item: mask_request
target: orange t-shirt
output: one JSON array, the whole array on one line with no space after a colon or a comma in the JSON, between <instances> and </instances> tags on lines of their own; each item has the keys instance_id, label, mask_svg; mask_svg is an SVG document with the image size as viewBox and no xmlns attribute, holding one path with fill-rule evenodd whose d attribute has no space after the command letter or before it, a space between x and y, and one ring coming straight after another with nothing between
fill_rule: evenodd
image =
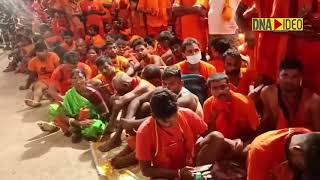
<instances>
[{"instance_id":1,"label":"orange t-shirt","mask_svg":"<svg viewBox=\"0 0 320 180\"><path fill-rule=\"evenodd\" d=\"M186 15L181 17L180 21L181 25L181 39L189 38L191 37L197 39L201 46L201 51L205 51L208 44L208 22L204 18L199 15L195 14L190 14L192 15ZM206 7L207 6L205 1L201 0L174 0L174 4L178 5L182 5L186 7L191 7L195 5L200 5L204 7Z\"/></svg>"},{"instance_id":2,"label":"orange t-shirt","mask_svg":"<svg viewBox=\"0 0 320 180\"><path fill-rule=\"evenodd\" d=\"M96 63L88 59L85 61L85 65L86 63L91 69L92 73L92 77L96 77L99 73L99 71L96 65Z\"/></svg>"},{"instance_id":3,"label":"orange t-shirt","mask_svg":"<svg viewBox=\"0 0 320 180\"><path fill-rule=\"evenodd\" d=\"M85 36L85 40L88 45L92 45L97 48L99 48L103 47L106 43L105 39L99 34L98 35L92 36L87 35Z\"/></svg>"},{"instance_id":4,"label":"orange t-shirt","mask_svg":"<svg viewBox=\"0 0 320 180\"><path fill-rule=\"evenodd\" d=\"M110 78L110 77L108 78L104 76L104 75L100 73L96 77L92 78L93 81L97 81L101 83L101 85L106 91L112 93L110 94L115 94L115 91L112 85L112 78L114 77ZM120 75L118 74L125 73L117 69L115 69L115 76Z\"/></svg>"},{"instance_id":5,"label":"orange t-shirt","mask_svg":"<svg viewBox=\"0 0 320 180\"><path fill-rule=\"evenodd\" d=\"M64 95L72 86L71 80L72 78L72 72L65 64L61 64L56 68L52 74L50 83L55 86L62 95ZM87 65L83 63L78 63L77 68L84 72L86 76L87 79L91 79L91 68Z\"/></svg>"},{"instance_id":6,"label":"orange t-shirt","mask_svg":"<svg viewBox=\"0 0 320 180\"><path fill-rule=\"evenodd\" d=\"M205 79L206 81L211 75L216 73L216 68L212 65L206 62L202 61L200 61L199 75L202 75ZM193 74L189 71L188 66L189 65L186 61L182 61L175 65L181 70L182 75L183 74Z\"/></svg>"},{"instance_id":7,"label":"orange t-shirt","mask_svg":"<svg viewBox=\"0 0 320 180\"><path fill-rule=\"evenodd\" d=\"M113 62L113 66L121 71L126 72L126 71L130 65L129 60L126 58L122 56L116 56L116 58L112 60Z\"/></svg>"},{"instance_id":8,"label":"orange t-shirt","mask_svg":"<svg viewBox=\"0 0 320 180\"><path fill-rule=\"evenodd\" d=\"M293 135L298 134L304 134L312 132L308 129L300 128L288 128L290 129L285 129L270 131L259 136L252 142L250 148L247 160L247 180L293 180L293 173L286 163L287 162L286 153L286 143Z\"/></svg>"},{"instance_id":9,"label":"orange t-shirt","mask_svg":"<svg viewBox=\"0 0 320 180\"><path fill-rule=\"evenodd\" d=\"M74 41L73 44L71 46L64 42L61 44L61 47L66 51L64 52L68 52L76 50L76 45Z\"/></svg>"},{"instance_id":10,"label":"orange t-shirt","mask_svg":"<svg viewBox=\"0 0 320 180\"><path fill-rule=\"evenodd\" d=\"M212 59L209 61L207 62L212 65L216 68L218 74L219 73L223 73L225 71L224 66L224 61L221 59Z\"/></svg>"},{"instance_id":11,"label":"orange t-shirt","mask_svg":"<svg viewBox=\"0 0 320 180\"><path fill-rule=\"evenodd\" d=\"M147 20L148 24L147 25L151 27L160 27L164 26L164 27L168 26L168 15L167 10L171 5L171 4L170 0L139 0L138 6L138 10L152 15L147 15Z\"/></svg>"},{"instance_id":12,"label":"orange t-shirt","mask_svg":"<svg viewBox=\"0 0 320 180\"><path fill-rule=\"evenodd\" d=\"M241 94L237 93L231 91L232 98L231 102L227 103L218 101L213 97L211 97L205 101L204 106L204 120L208 125L208 126L212 124L213 118L212 116L213 112L219 112L219 113L215 121L215 130L221 132L226 138L233 139L244 137L249 133L257 129L260 123L256 110L254 102L252 100Z\"/></svg>"},{"instance_id":13,"label":"orange t-shirt","mask_svg":"<svg viewBox=\"0 0 320 180\"><path fill-rule=\"evenodd\" d=\"M137 132L136 155L137 159L141 161L152 161L155 167L162 168L178 169L187 166L187 154L192 152L186 147L187 141L187 137L186 132L190 132L191 136L194 138L193 141L196 142L198 136L202 135L206 132L207 128L206 124L203 121L197 114L188 109L184 108L179 108L179 117L183 116L186 122L187 126L189 126L190 131L184 131L182 126L180 125L180 121L178 121L179 126L167 128L154 127L155 124L151 118L143 123L139 128ZM158 147L158 153L156 153L157 149Z\"/></svg>"},{"instance_id":14,"label":"orange t-shirt","mask_svg":"<svg viewBox=\"0 0 320 180\"><path fill-rule=\"evenodd\" d=\"M55 69L60 63L60 59L58 55L52 52L48 52L47 60L43 62L36 57L32 58L28 64L28 70L32 72L36 72L38 77L38 80L46 84L47 85L49 85L50 80L51 76Z\"/></svg>"}]
</instances>

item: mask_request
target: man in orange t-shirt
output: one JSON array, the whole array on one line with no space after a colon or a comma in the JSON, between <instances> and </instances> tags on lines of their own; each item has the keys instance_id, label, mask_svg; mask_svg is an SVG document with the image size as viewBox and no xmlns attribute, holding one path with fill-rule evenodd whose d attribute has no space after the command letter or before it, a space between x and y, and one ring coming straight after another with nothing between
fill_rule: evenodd
<instances>
[{"instance_id":1,"label":"man in orange t-shirt","mask_svg":"<svg viewBox=\"0 0 320 180\"><path fill-rule=\"evenodd\" d=\"M64 32L62 36L63 36L63 38L64 42L61 45L61 47L65 50L63 51L68 52L76 50L76 45L73 37L73 33L70 31L66 32Z\"/></svg>"},{"instance_id":2,"label":"man in orange t-shirt","mask_svg":"<svg viewBox=\"0 0 320 180\"><path fill-rule=\"evenodd\" d=\"M76 38L80 38L84 37L85 33L85 31L84 24L81 22L80 17L82 14L82 12L79 1L77 0L68 0L64 7L64 12L66 13L68 22L69 22L70 28L70 29L73 33L75 37Z\"/></svg>"},{"instance_id":3,"label":"man in orange t-shirt","mask_svg":"<svg viewBox=\"0 0 320 180\"><path fill-rule=\"evenodd\" d=\"M158 66L165 66L165 64L159 56L151 54L148 48L148 44L142 39L138 39L134 41L133 40L132 47L136 54L135 53L137 60L140 62L140 66L135 69L136 71L140 71L146 66L150 64L154 64Z\"/></svg>"},{"instance_id":4,"label":"man in orange t-shirt","mask_svg":"<svg viewBox=\"0 0 320 180\"><path fill-rule=\"evenodd\" d=\"M182 40L186 38L196 38L200 45L201 52L206 52L208 43L208 22L204 19L207 15L207 11L205 9L206 5L204 1L202 0L175 0L173 6L173 14L175 17L179 17L181 18L180 22L181 28L181 36L183 37L180 37Z\"/></svg>"},{"instance_id":5,"label":"man in orange t-shirt","mask_svg":"<svg viewBox=\"0 0 320 180\"><path fill-rule=\"evenodd\" d=\"M121 71L125 72L129 75L131 76L133 75L135 71L134 72L133 66L129 61L127 58L118 55L119 48L120 47L116 46L116 43L112 41L108 42L107 41L105 52L106 55L112 59L113 65L113 66Z\"/></svg>"},{"instance_id":6,"label":"man in orange t-shirt","mask_svg":"<svg viewBox=\"0 0 320 180\"><path fill-rule=\"evenodd\" d=\"M87 79L91 79L91 68L87 65L83 63L79 62L79 56L77 52L68 52L64 57L65 64L62 64L57 67L54 71L51 76L48 92L49 95L57 101L59 102L63 102L63 97L65 94L72 86L71 82L72 78L72 71L77 68L82 71L85 75Z\"/></svg>"},{"instance_id":7,"label":"man in orange t-shirt","mask_svg":"<svg viewBox=\"0 0 320 180\"><path fill-rule=\"evenodd\" d=\"M213 65L216 69L218 73L223 73L225 70L225 64L223 59L223 55L227 50L231 48L231 46L229 40L225 38L220 38L222 39L216 39L212 40L210 48L211 54L211 59L207 62Z\"/></svg>"},{"instance_id":8,"label":"man in orange t-shirt","mask_svg":"<svg viewBox=\"0 0 320 180\"><path fill-rule=\"evenodd\" d=\"M320 179L320 173L319 168L320 164L320 134L317 132L311 132L310 130L302 128L290 128L288 129L283 129L267 132L257 137L251 144L247 160L247 180L295 180L297 179L314 180Z\"/></svg>"},{"instance_id":9,"label":"man in orange t-shirt","mask_svg":"<svg viewBox=\"0 0 320 180\"><path fill-rule=\"evenodd\" d=\"M41 101L42 97L44 94L45 90L47 90L50 83L50 79L51 75L54 70L60 63L60 59L56 54L52 52L48 52L47 46L43 43L37 43L35 46L36 57L35 57L29 61L28 66L28 70L29 70L31 74L29 75L32 76L37 77L37 79L33 86L32 91L32 92L27 93L26 99L25 100L25 104L31 107L37 107L41 105L40 101Z\"/></svg>"},{"instance_id":10,"label":"man in orange t-shirt","mask_svg":"<svg viewBox=\"0 0 320 180\"><path fill-rule=\"evenodd\" d=\"M187 38L189 39L185 39L182 45L182 50L187 60L181 62L175 65L180 68L182 74L198 74L204 77L205 81L211 75L216 73L216 68L212 65L201 60L201 52L200 45L197 40L192 38Z\"/></svg>"},{"instance_id":11,"label":"man in orange t-shirt","mask_svg":"<svg viewBox=\"0 0 320 180\"><path fill-rule=\"evenodd\" d=\"M236 92L240 93L244 95L248 95L251 87L253 88L255 84L256 78L256 72L253 70L245 68L241 68L242 64L242 58L238 49L234 48L227 50L223 55L223 56L225 63L225 73L228 77L230 82L230 88L235 92Z\"/></svg>"},{"instance_id":12,"label":"man in orange t-shirt","mask_svg":"<svg viewBox=\"0 0 320 180\"><path fill-rule=\"evenodd\" d=\"M83 0L80 4L82 11L86 18L86 23L85 23L87 28L93 25L95 25L99 27L99 33L103 38L105 34L103 22L103 15L105 15L105 10L102 4L101 3L94 0Z\"/></svg>"},{"instance_id":13,"label":"man in orange t-shirt","mask_svg":"<svg viewBox=\"0 0 320 180\"><path fill-rule=\"evenodd\" d=\"M159 88L153 94L150 101L152 112L152 116L140 126L137 132L136 157L139 161L142 173L146 175L150 178L175 179L193 179L192 173L193 159L195 155L196 140L207 131L207 126L199 116L191 110L183 108L179 108L177 104L175 94L167 89Z\"/></svg>"},{"instance_id":14,"label":"man in orange t-shirt","mask_svg":"<svg viewBox=\"0 0 320 180\"><path fill-rule=\"evenodd\" d=\"M139 0L138 6L137 9L145 13L146 13L147 34L148 36L155 37L161 32L167 29L168 23L168 14L167 9L171 8L171 4L170 0Z\"/></svg>"},{"instance_id":15,"label":"man in orange t-shirt","mask_svg":"<svg viewBox=\"0 0 320 180\"><path fill-rule=\"evenodd\" d=\"M257 128L260 124L254 103L251 99L241 94L230 91L228 77L224 74L218 74L211 76L208 80L208 85L211 91L212 96L204 102L204 120L208 126L208 134L200 145L200 150L197 159L197 165L211 164L217 161L226 160L233 160L242 164L245 161L248 148L250 143L255 136Z\"/></svg>"}]
</instances>

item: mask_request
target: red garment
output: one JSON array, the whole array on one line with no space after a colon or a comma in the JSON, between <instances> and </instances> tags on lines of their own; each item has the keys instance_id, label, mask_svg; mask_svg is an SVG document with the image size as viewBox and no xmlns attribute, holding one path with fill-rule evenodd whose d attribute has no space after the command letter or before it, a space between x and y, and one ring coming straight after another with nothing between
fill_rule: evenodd
<instances>
[{"instance_id":1,"label":"red garment","mask_svg":"<svg viewBox=\"0 0 320 180\"><path fill-rule=\"evenodd\" d=\"M188 154L192 154L196 141L198 136L206 132L207 128L206 124L201 119L197 114L188 109L183 108L179 108L179 114L177 120L177 126L168 128L162 128L157 126L154 119L151 118L143 123L139 128L137 133L136 152L136 156L138 160L143 161L152 161L154 167L166 168L173 169L177 169L185 167L188 163Z\"/></svg>"},{"instance_id":2,"label":"red garment","mask_svg":"<svg viewBox=\"0 0 320 180\"><path fill-rule=\"evenodd\" d=\"M214 127L215 125L215 130L220 132L227 138L232 139L236 139L244 137L248 134L256 130L260 123L256 109L253 101L242 94L231 92L232 98L231 102L222 102L212 97L205 101L204 106L204 121L209 125L211 125L213 120L213 112L219 112L218 116L216 117Z\"/></svg>"},{"instance_id":3,"label":"red garment","mask_svg":"<svg viewBox=\"0 0 320 180\"><path fill-rule=\"evenodd\" d=\"M87 28L91 26L92 25L97 25L99 28L99 33L103 38L105 35L103 22L103 18L101 15L95 14L89 14L91 15L86 15L86 26ZM105 10L103 6L100 2L87 0L83 0L80 4L82 10L84 14L88 13L91 11L97 11L102 13L106 11Z\"/></svg>"},{"instance_id":4,"label":"red garment","mask_svg":"<svg viewBox=\"0 0 320 180\"><path fill-rule=\"evenodd\" d=\"M55 69L51 76L51 77L50 81L51 85L55 86L59 93L63 95L72 87L71 78L72 80L72 72L70 68L69 68L64 64L62 64ZM89 66L83 63L78 63L78 68L84 72L86 76L87 79L91 79L91 70Z\"/></svg>"},{"instance_id":5,"label":"red garment","mask_svg":"<svg viewBox=\"0 0 320 180\"><path fill-rule=\"evenodd\" d=\"M60 36L61 34L69 29L69 24L66 18L53 18L51 21L50 25L55 35Z\"/></svg>"},{"instance_id":6,"label":"red garment","mask_svg":"<svg viewBox=\"0 0 320 180\"><path fill-rule=\"evenodd\" d=\"M291 128L289 129L285 129L270 131L259 136L252 142L250 147L249 154L247 160L248 165L247 168L247 180L293 180L293 173L291 169L286 164L287 160L285 152L286 152L286 143L293 135L298 134L304 134L312 132L308 129L300 128Z\"/></svg>"}]
</instances>

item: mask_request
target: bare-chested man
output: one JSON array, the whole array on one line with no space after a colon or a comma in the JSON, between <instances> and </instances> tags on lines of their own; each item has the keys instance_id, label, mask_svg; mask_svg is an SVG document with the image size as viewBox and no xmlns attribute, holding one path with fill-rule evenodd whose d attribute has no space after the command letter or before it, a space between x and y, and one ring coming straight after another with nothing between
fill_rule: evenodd
<instances>
[{"instance_id":1,"label":"bare-chested man","mask_svg":"<svg viewBox=\"0 0 320 180\"><path fill-rule=\"evenodd\" d=\"M261 93L261 98L263 102L264 108L263 119L264 127L268 130L280 129L284 128L293 127L305 127L316 131L320 130L320 96L308 89L302 87L303 75L303 68L300 62L295 60L284 60L281 64L277 84L272 85L264 88Z\"/></svg>"},{"instance_id":2,"label":"bare-chested man","mask_svg":"<svg viewBox=\"0 0 320 180\"><path fill-rule=\"evenodd\" d=\"M179 68L174 66L172 66L166 68L163 73L162 76L163 87L167 88L173 92L177 95L177 103L179 107L182 107L190 109L195 112L201 117L203 117L203 111L202 106L197 96L193 94L187 89L183 86L183 82L181 78L181 73Z\"/></svg>"}]
</instances>

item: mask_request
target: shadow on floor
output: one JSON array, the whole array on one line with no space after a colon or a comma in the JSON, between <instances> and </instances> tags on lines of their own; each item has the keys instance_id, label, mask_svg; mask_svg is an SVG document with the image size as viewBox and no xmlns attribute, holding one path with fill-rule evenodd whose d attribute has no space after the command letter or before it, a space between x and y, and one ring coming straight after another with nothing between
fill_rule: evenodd
<instances>
[{"instance_id":1,"label":"shadow on floor","mask_svg":"<svg viewBox=\"0 0 320 180\"><path fill-rule=\"evenodd\" d=\"M32 108L28 108L24 109L18 111L23 112L23 115L22 122L32 123L33 122L43 121L47 121L49 120L48 111L48 106L47 104L43 104L41 107L30 109Z\"/></svg>"},{"instance_id":2,"label":"shadow on floor","mask_svg":"<svg viewBox=\"0 0 320 180\"><path fill-rule=\"evenodd\" d=\"M71 143L71 139L63 136L63 135L60 131L43 137L40 136L42 135L38 135L40 138L37 139L26 143L24 146L27 150L23 152L22 157L21 155L21 160L26 160L36 158L41 156L49 152L52 147L57 148L55 147L62 148L69 148L81 150L88 150L89 146L88 142L83 141L82 143L76 144ZM85 156L83 157L84 161L89 158ZM34 139L38 137L36 136L36 137L30 139Z\"/></svg>"}]
</instances>

